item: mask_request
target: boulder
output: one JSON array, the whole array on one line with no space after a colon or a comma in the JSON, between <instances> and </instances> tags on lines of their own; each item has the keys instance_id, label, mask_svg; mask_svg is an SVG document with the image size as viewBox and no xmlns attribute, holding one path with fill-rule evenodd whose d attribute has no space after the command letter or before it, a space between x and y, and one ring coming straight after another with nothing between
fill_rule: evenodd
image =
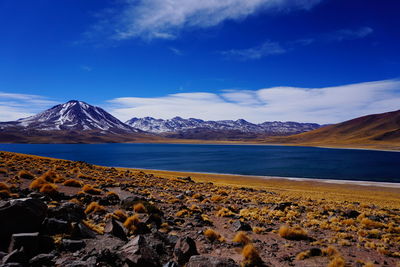
<instances>
[{"instance_id":1,"label":"boulder","mask_svg":"<svg viewBox=\"0 0 400 267\"><path fill-rule=\"evenodd\" d=\"M3 240L0 243L0 250L4 251L8 249L10 239L13 233L30 233L39 231L42 223L46 216L47 210L47 205L42 201L38 199L26 198L24 199L20 199L12 200L4 204L0 209L0 240Z\"/></svg>"},{"instance_id":2,"label":"boulder","mask_svg":"<svg viewBox=\"0 0 400 267\"><path fill-rule=\"evenodd\" d=\"M156 267L160 266L159 259L157 255L148 245L145 239L142 235L138 235L124 246L120 249L120 255L122 259L128 266L143 267Z\"/></svg>"},{"instance_id":3,"label":"boulder","mask_svg":"<svg viewBox=\"0 0 400 267\"><path fill-rule=\"evenodd\" d=\"M29 266L36 267L50 266L54 266L54 262L53 260L55 256L54 254L40 254L30 259L29 264Z\"/></svg>"},{"instance_id":4,"label":"boulder","mask_svg":"<svg viewBox=\"0 0 400 267\"><path fill-rule=\"evenodd\" d=\"M123 224L113 218L106 224L105 229L105 233L110 234L119 238L124 241L128 240L126 228L122 225Z\"/></svg>"},{"instance_id":5,"label":"boulder","mask_svg":"<svg viewBox=\"0 0 400 267\"><path fill-rule=\"evenodd\" d=\"M195 241L191 238L189 237L185 237L180 239L179 239L175 246L174 251L174 255L175 259L178 263L178 264L182 265L189 261L190 257L194 255L198 255L198 254Z\"/></svg>"},{"instance_id":6,"label":"boulder","mask_svg":"<svg viewBox=\"0 0 400 267\"><path fill-rule=\"evenodd\" d=\"M79 222L84 219L86 218L86 214L84 212L84 208L79 205L75 203L69 202L65 202L60 206L55 208L49 209L49 217L53 217L57 219L63 220L69 222Z\"/></svg>"},{"instance_id":7,"label":"boulder","mask_svg":"<svg viewBox=\"0 0 400 267\"><path fill-rule=\"evenodd\" d=\"M79 240L63 239L62 242L62 246L65 250L73 252L81 249L85 247L86 245L84 241L83 240Z\"/></svg>"},{"instance_id":8,"label":"boulder","mask_svg":"<svg viewBox=\"0 0 400 267\"><path fill-rule=\"evenodd\" d=\"M61 234L67 233L69 229L68 228L68 222L66 221L53 218L47 218L43 223L43 231L41 232L44 232L50 235Z\"/></svg>"},{"instance_id":9,"label":"boulder","mask_svg":"<svg viewBox=\"0 0 400 267\"><path fill-rule=\"evenodd\" d=\"M198 255L196 256L192 256L186 266L187 267L239 267L239 265L237 265L233 259L229 258L224 258L212 256Z\"/></svg>"},{"instance_id":10,"label":"boulder","mask_svg":"<svg viewBox=\"0 0 400 267\"><path fill-rule=\"evenodd\" d=\"M81 238L96 238L96 233L88 227L82 223L79 223L75 222L71 224L72 227L71 232L71 236L74 238L80 239Z\"/></svg>"},{"instance_id":11,"label":"boulder","mask_svg":"<svg viewBox=\"0 0 400 267\"><path fill-rule=\"evenodd\" d=\"M3 264L18 263L24 265L25 265L28 259L27 258L25 253L24 248L19 248L21 249L17 249L11 252L10 253L3 257L2 262Z\"/></svg>"},{"instance_id":12,"label":"boulder","mask_svg":"<svg viewBox=\"0 0 400 267\"><path fill-rule=\"evenodd\" d=\"M248 224L239 220L238 220L236 221L235 221L232 225L234 229L234 231L252 231L252 227Z\"/></svg>"}]
</instances>

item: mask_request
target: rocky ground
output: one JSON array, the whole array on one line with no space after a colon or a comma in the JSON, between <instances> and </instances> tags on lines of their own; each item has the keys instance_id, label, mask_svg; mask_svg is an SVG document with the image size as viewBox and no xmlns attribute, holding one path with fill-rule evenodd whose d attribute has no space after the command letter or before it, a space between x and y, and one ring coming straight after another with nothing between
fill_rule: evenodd
<instances>
[{"instance_id":1,"label":"rocky ground","mask_svg":"<svg viewBox=\"0 0 400 267\"><path fill-rule=\"evenodd\" d=\"M162 178L144 172L95 166L87 163L50 159L5 152L0 153L0 266L186 266L190 267L265 266L400 266L400 209L394 207L342 200L312 199L306 196L290 197L277 192L245 187L220 186L210 183L192 181L190 177Z\"/></svg>"}]
</instances>

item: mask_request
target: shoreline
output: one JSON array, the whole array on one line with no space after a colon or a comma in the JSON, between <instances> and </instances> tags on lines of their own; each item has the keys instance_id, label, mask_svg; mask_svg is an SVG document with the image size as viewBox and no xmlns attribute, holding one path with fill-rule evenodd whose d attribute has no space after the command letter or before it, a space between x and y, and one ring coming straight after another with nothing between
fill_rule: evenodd
<instances>
[{"instance_id":1,"label":"shoreline","mask_svg":"<svg viewBox=\"0 0 400 267\"><path fill-rule=\"evenodd\" d=\"M206 172L184 171L179 171L156 169L151 169L131 167L110 166L119 169L128 169L141 171L154 172L158 172L176 174L180 174L183 176L187 175L188 176L195 174L196 175L203 175L224 176L228 176L241 177L250 179L254 178L268 180L283 180L303 182L311 182L332 184L345 185L347 184L354 185L375 187L400 188L400 183L392 182L383 182L360 180L354 180L323 178L317 178L295 177L276 176L260 175L245 175L241 174L219 173Z\"/></svg>"},{"instance_id":2,"label":"shoreline","mask_svg":"<svg viewBox=\"0 0 400 267\"><path fill-rule=\"evenodd\" d=\"M303 182L308 182L324 184L349 185L371 187L396 188L400 188L400 183L392 182L384 182L361 180L356 180L325 178L319 178L297 177L276 176L262 175L245 175L241 174L221 173L206 172L186 171L163 170L161 169L149 169L137 167L111 166L92 164L99 167L111 168L110 167L127 170L126 169L139 171L160 173L173 175L190 176L211 176L224 178L225 177L233 177L249 179L249 180L253 179L269 181L280 181ZM65 159L42 156L31 154L20 153L16 152L4 151L0 150L0 152L12 153L27 156L43 158L54 160L75 161L73 160Z\"/></svg>"},{"instance_id":3,"label":"shoreline","mask_svg":"<svg viewBox=\"0 0 400 267\"><path fill-rule=\"evenodd\" d=\"M252 176L221 174L198 173L192 172L180 172L142 169L138 168L128 168L114 167L119 171L125 171L129 170L132 173L143 172L154 177L161 179L166 179L175 181L179 181L179 177L185 177L190 176L193 181L197 183L211 183L220 186L235 188L251 188L255 190L262 190L266 192L278 193L284 197L293 198L303 198L312 199L316 201L323 199L333 201L345 201L379 205L383 207L395 207L400 208L400 184L386 183L377 183L365 181L328 180L288 177L289 178L278 177ZM40 159L46 159L52 161L76 162L76 161L53 158L12 152L0 151L0 153L19 156L23 158ZM113 167L92 164L94 167L105 170Z\"/></svg>"},{"instance_id":4,"label":"shoreline","mask_svg":"<svg viewBox=\"0 0 400 267\"><path fill-rule=\"evenodd\" d=\"M373 145L373 143L371 148L367 145L354 146L338 145L339 146L331 145L308 144L306 143L303 144L299 143L298 144L292 143L265 143L257 142L235 141L213 140L196 140L182 139L178 139L175 141L156 141L158 140L146 142L140 141L118 142L90 143L92 142L82 143L12 143L14 142L6 143L0 143L0 144L10 145L14 144L19 145L24 145L28 144L32 145L37 144L46 144L44 145L61 144L77 145L86 144L172 144L177 144L186 145L190 144L197 145L236 145L259 146L273 146L296 147L303 147L331 149L337 149L360 150L372 151L393 152L400 152L400 147L395 146L391 148L378 148L383 145Z\"/></svg>"}]
</instances>

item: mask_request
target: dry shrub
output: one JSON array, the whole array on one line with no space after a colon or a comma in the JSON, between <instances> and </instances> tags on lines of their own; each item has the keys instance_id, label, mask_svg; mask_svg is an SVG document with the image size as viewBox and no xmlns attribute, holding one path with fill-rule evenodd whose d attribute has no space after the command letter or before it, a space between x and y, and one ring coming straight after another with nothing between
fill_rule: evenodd
<instances>
[{"instance_id":1,"label":"dry shrub","mask_svg":"<svg viewBox=\"0 0 400 267\"><path fill-rule=\"evenodd\" d=\"M229 217L234 215L234 213L230 210L227 208L223 207L217 211L216 216L221 217Z\"/></svg>"},{"instance_id":2,"label":"dry shrub","mask_svg":"<svg viewBox=\"0 0 400 267\"><path fill-rule=\"evenodd\" d=\"M122 210L115 210L113 214L114 215L113 217L118 220L122 222L125 222L128 217L126 213Z\"/></svg>"},{"instance_id":3,"label":"dry shrub","mask_svg":"<svg viewBox=\"0 0 400 267\"><path fill-rule=\"evenodd\" d=\"M339 253L336 248L332 246L328 246L328 247L323 249L322 252L324 256L334 256L339 254Z\"/></svg>"},{"instance_id":4,"label":"dry shrub","mask_svg":"<svg viewBox=\"0 0 400 267\"><path fill-rule=\"evenodd\" d=\"M30 172L26 170L22 170L18 172L17 176L20 178L27 179L31 180L34 179L35 176Z\"/></svg>"},{"instance_id":5,"label":"dry shrub","mask_svg":"<svg viewBox=\"0 0 400 267\"><path fill-rule=\"evenodd\" d=\"M254 266L252 267L259 266L263 266L263 262L256 249L252 244L248 244L243 248L242 253L242 255L244 259L242 262L241 266L245 266L247 267Z\"/></svg>"},{"instance_id":6,"label":"dry shrub","mask_svg":"<svg viewBox=\"0 0 400 267\"><path fill-rule=\"evenodd\" d=\"M140 219L138 214L135 214L135 215L128 217L123 224L128 230L134 230L135 226L139 224L140 223Z\"/></svg>"},{"instance_id":7,"label":"dry shrub","mask_svg":"<svg viewBox=\"0 0 400 267\"><path fill-rule=\"evenodd\" d=\"M0 190L4 190L9 191L10 188L6 183L0 182Z\"/></svg>"},{"instance_id":8,"label":"dry shrub","mask_svg":"<svg viewBox=\"0 0 400 267\"><path fill-rule=\"evenodd\" d=\"M54 195L58 193L58 186L52 183L45 183L47 184L43 184L40 189L39 192L42 193L49 195Z\"/></svg>"},{"instance_id":9,"label":"dry shrub","mask_svg":"<svg viewBox=\"0 0 400 267\"><path fill-rule=\"evenodd\" d=\"M263 233L265 230L265 228L261 227L254 226L252 229L254 233L259 234Z\"/></svg>"},{"instance_id":10,"label":"dry shrub","mask_svg":"<svg viewBox=\"0 0 400 267\"><path fill-rule=\"evenodd\" d=\"M187 209L183 209L179 211L175 214L177 217L182 217L190 213L189 212Z\"/></svg>"},{"instance_id":11,"label":"dry shrub","mask_svg":"<svg viewBox=\"0 0 400 267\"><path fill-rule=\"evenodd\" d=\"M102 191L99 189L95 188L91 185L89 184L85 184L82 188L83 192L94 195L100 195Z\"/></svg>"},{"instance_id":12,"label":"dry shrub","mask_svg":"<svg viewBox=\"0 0 400 267\"><path fill-rule=\"evenodd\" d=\"M251 242L250 238L247 236L245 232L241 231L239 231L235 236L233 239L233 242L239 243L243 245L245 245Z\"/></svg>"},{"instance_id":13,"label":"dry shrub","mask_svg":"<svg viewBox=\"0 0 400 267\"><path fill-rule=\"evenodd\" d=\"M216 241L217 240L221 242L223 242L225 241L224 237L223 237L217 232L210 228L209 228L204 231L204 236L205 234L206 238L212 242Z\"/></svg>"},{"instance_id":14,"label":"dry shrub","mask_svg":"<svg viewBox=\"0 0 400 267\"><path fill-rule=\"evenodd\" d=\"M93 213L102 213L106 211L105 207L99 204L97 203L99 202L92 202L86 207L85 212L86 214Z\"/></svg>"},{"instance_id":15,"label":"dry shrub","mask_svg":"<svg viewBox=\"0 0 400 267\"><path fill-rule=\"evenodd\" d=\"M3 168L0 168L0 174L8 174L8 173L7 169Z\"/></svg>"},{"instance_id":16,"label":"dry shrub","mask_svg":"<svg viewBox=\"0 0 400 267\"><path fill-rule=\"evenodd\" d=\"M209 199L213 202L219 202L223 200L225 198L223 196L219 195L214 195Z\"/></svg>"},{"instance_id":17,"label":"dry shrub","mask_svg":"<svg viewBox=\"0 0 400 267\"><path fill-rule=\"evenodd\" d=\"M328 267L345 267L345 259L344 261L343 257L339 256L335 256L328 264Z\"/></svg>"},{"instance_id":18,"label":"dry shrub","mask_svg":"<svg viewBox=\"0 0 400 267\"><path fill-rule=\"evenodd\" d=\"M142 203L138 203L136 204L135 204L133 208L135 212L140 213L146 213L147 211L145 207Z\"/></svg>"},{"instance_id":19,"label":"dry shrub","mask_svg":"<svg viewBox=\"0 0 400 267\"><path fill-rule=\"evenodd\" d=\"M299 226L293 227L292 228L285 225L283 226L281 226L279 230L279 235L284 238L290 240L305 240L309 239L309 238L306 231L300 227Z\"/></svg>"},{"instance_id":20,"label":"dry shrub","mask_svg":"<svg viewBox=\"0 0 400 267\"><path fill-rule=\"evenodd\" d=\"M60 178L58 174L54 171L52 170L50 170L40 176L40 178L48 182L53 183L54 183L56 179Z\"/></svg>"},{"instance_id":21,"label":"dry shrub","mask_svg":"<svg viewBox=\"0 0 400 267\"><path fill-rule=\"evenodd\" d=\"M367 218L363 218L361 221L361 225L362 224L364 228L370 228L368 229L377 228L384 228L385 226L385 225L379 222L371 220L372 219Z\"/></svg>"},{"instance_id":22,"label":"dry shrub","mask_svg":"<svg viewBox=\"0 0 400 267\"><path fill-rule=\"evenodd\" d=\"M32 189L40 190L42 186L48 183L47 181L42 178L37 178L35 179L30 183L29 188Z\"/></svg>"},{"instance_id":23,"label":"dry shrub","mask_svg":"<svg viewBox=\"0 0 400 267\"><path fill-rule=\"evenodd\" d=\"M82 223L90 229L94 231L99 234L104 234L104 226L98 225L93 222L94 221L88 220L83 220Z\"/></svg>"},{"instance_id":24,"label":"dry shrub","mask_svg":"<svg viewBox=\"0 0 400 267\"><path fill-rule=\"evenodd\" d=\"M84 184L80 181L75 179L69 179L65 181L64 181L63 185L65 186L74 187L82 187L83 185Z\"/></svg>"},{"instance_id":25,"label":"dry shrub","mask_svg":"<svg viewBox=\"0 0 400 267\"><path fill-rule=\"evenodd\" d=\"M320 256L324 254L323 253L321 249L317 248L313 248L299 253L296 257L296 260L303 260L312 257L316 256Z\"/></svg>"}]
</instances>

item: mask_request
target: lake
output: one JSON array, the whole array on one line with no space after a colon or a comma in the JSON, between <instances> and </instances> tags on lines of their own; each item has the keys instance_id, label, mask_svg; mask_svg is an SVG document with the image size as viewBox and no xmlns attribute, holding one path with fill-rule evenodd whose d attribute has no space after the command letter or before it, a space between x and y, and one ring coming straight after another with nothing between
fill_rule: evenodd
<instances>
[{"instance_id":1,"label":"lake","mask_svg":"<svg viewBox=\"0 0 400 267\"><path fill-rule=\"evenodd\" d=\"M193 144L0 144L0 150L87 162L93 164L109 166L180 171L218 173L249 175L311 178L389 182L400 182L400 153L394 152L348 149L338 149L307 147L275 146L263 145L215 145Z\"/></svg>"}]
</instances>

